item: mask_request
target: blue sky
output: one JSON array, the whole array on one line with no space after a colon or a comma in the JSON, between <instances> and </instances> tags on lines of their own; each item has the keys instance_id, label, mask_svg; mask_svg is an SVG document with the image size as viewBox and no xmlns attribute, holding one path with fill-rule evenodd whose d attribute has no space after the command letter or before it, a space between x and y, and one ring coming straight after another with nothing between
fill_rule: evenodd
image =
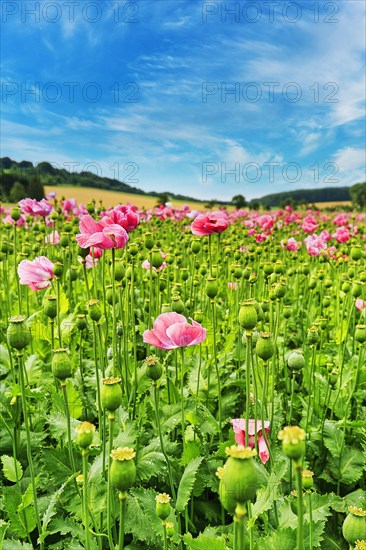
<instances>
[{"instance_id":1,"label":"blue sky","mask_svg":"<svg viewBox=\"0 0 366 550\"><path fill-rule=\"evenodd\" d=\"M3 1L1 5L2 35L1 41L2 95L1 155L36 163L45 160L71 170L87 169L108 177L116 177L144 190L170 191L200 198L229 199L240 192L248 199L291 189L348 185L365 180L365 4L363 0L312 1L262 0L223 1L173 0L79 0Z\"/></svg>"}]
</instances>

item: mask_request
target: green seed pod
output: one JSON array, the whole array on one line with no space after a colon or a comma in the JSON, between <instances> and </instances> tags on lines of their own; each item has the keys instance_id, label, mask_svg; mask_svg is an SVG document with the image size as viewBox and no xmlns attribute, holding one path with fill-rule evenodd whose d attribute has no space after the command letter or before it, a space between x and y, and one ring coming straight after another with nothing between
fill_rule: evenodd
<instances>
[{"instance_id":1,"label":"green seed pod","mask_svg":"<svg viewBox=\"0 0 366 550\"><path fill-rule=\"evenodd\" d=\"M122 391L120 383L122 378L116 377L102 378L101 399L102 407L109 411L114 411L119 408L122 403Z\"/></svg>"},{"instance_id":2,"label":"green seed pod","mask_svg":"<svg viewBox=\"0 0 366 550\"><path fill-rule=\"evenodd\" d=\"M31 337L29 330L25 323L25 317L20 315L18 316L10 317L9 321L9 325L7 331L7 339L9 346L18 350L22 350L30 343Z\"/></svg>"},{"instance_id":3,"label":"green seed pod","mask_svg":"<svg viewBox=\"0 0 366 550\"><path fill-rule=\"evenodd\" d=\"M56 277L61 277L63 272L63 265L61 262L57 261L54 265L53 272Z\"/></svg>"},{"instance_id":4,"label":"green seed pod","mask_svg":"<svg viewBox=\"0 0 366 550\"><path fill-rule=\"evenodd\" d=\"M57 315L57 299L56 295L50 295L46 297L45 296L44 308L44 312L49 318L54 319Z\"/></svg>"},{"instance_id":5,"label":"green seed pod","mask_svg":"<svg viewBox=\"0 0 366 550\"><path fill-rule=\"evenodd\" d=\"M326 295L326 297L325 295L322 301L322 304L324 308L328 308L330 305L331 301L330 296Z\"/></svg>"},{"instance_id":6,"label":"green seed pod","mask_svg":"<svg viewBox=\"0 0 366 550\"><path fill-rule=\"evenodd\" d=\"M206 289L205 287L206 294L209 298L214 299L216 296L218 292L218 284L216 278L210 277L208 277L206 281Z\"/></svg>"},{"instance_id":7,"label":"green seed pod","mask_svg":"<svg viewBox=\"0 0 366 550\"><path fill-rule=\"evenodd\" d=\"M246 330L252 330L256 325L258 318L256 309L254 305L253 301L246 301L240 303L239 318L239 322L242 327Z\"/></svg>"},{"instance_id":8,"label":"green seed pod","mask_svg":"<svg viewBox=\"0 0 366 550\"><path fill-rule=\"evenodd\" d=\"M350 255L353 260L358 261L362 256L362 250L360 245L353 245L351 248Z\"/></svg>"},{"instance_id":9,"label":"green seed pod","mask_svg":"<svg viewBox=\"0 0 366 550\"><path fill-rule=\"evenodd\" d=\"M270 262L265 262L263 265L263 270L264 274L268 277L269 276L273 273L273 264Z\"/></svg>"},{"instance_id":10,"label":"green seed pod","mask_svg":"<svg viewBox=\"0 0 366 550\"><path fill-rule=\"evenodd\" d=\"M359 276L359 280L362 282L366 282L366 271L364 271L360 273Z\"/></svg>"},{"instance_id":11,"label":"green seed pod","mask_svg":"<svg viewBox=\"0 0 366 550\"><path fill-rule=\"evenodd\" d=\"M206 275L207 271L207 269L205 265L202 265L199 270L199 275L204 276Z\"/></svg>"},{"instance_id":12,"label":"green seed pod","mask_svg":"<svg viewBox=\"0 0 366 550\"><path fill-rule=\"evenodd\" d=\"M182 314L184 311L184 304L182 300L179 295L177 295L172 297L172 303L171 308L172 306L172 311L177 313Z\"/></svg>"},{"instance_id":13,"label":"green seed pod","mask_svg":"<svg viewBox=\"0 0 366 550\"><path fill-rule=\"evenodd\" d=\"M76 266L71 265L69 270L68 273L69 278L71 282L73 282L77 280L78 276L78 267Z\"/></svg>"},{"instance_id":14,"label":"green seed pod","mask_svg":"<svg viewBox=\"0 0 366 550\"><path fill-rule=\"evenodd\" d=\"M350 282L349 281L345 281L342 283L341 290L344 292L348 292L350 290L351 286Z\"/></svg>"},{"instance_id":15,"label":"green seed pod","mask_svg":"<svg viewBox=\"0 0 366 550\"><path fill-rule=\"evenodd\" d=\"M355 335L354 336L356 341L360 343L362 343L366 342L366 325L356 325L355 331Z\"/></svg>"},{"instance_id":16,"label":"green seed pod","mask_svg":"<svg viewBox=\"0 0 366 550\"><path fill-rule=\"evenodd\" d=\"M98 322L100 319L102 315L101 306L100 308L99 300L95 299L94 299L87 301L86 305L88 309L88 313L90 317L93 321Z\"/></svg>"},{"instance_id":17,"label":"green seed pod","mask_svg":"<svg viewBox=\"0 0 366 550\"><path fill-rule=\"evenodd\" d=\"M270 308L270 301L268 300L263 300L260 304L260 306L264 313L269 312Z\"/></svg>"},{"instance_id":18,"label":"green seed pod","mask_svg":"<svg viewBox=\"0 0 366 550\"><path fill-rule=\"evenodd\" d=\"M298 515L298 491L295 490L291 492L290 497L290 504L292 512L296 515ZM304 492L303 495L303 511L306 512L306 501L304 500L305 494Z\"/></svg>"},{"instance_id":19,"label":"green seed pod","mask_svg":"<svg viewBox=\"0 0 366 550\"><path fill-rule=\"evenodd\" d=\"M355 277L355 271L354 267L349 267L347 271L347 276L352 279L353 278Z\"/></svg>"},{"instance_id":20,"label":"green seed pod","mask_svg":"<svg viewBox=\"0 0 366 550\"><path fill-rule=\"evenodd\" d=\"M350 545L354 545L357 540L362 540L366 539L366 511L353 505L348 508L349 512L343 523L342 530L343 535L345 539Z\"/></svg>"},{"instance_id":21,"label":"green seed pod","mask_svg":"<svg viewBox=\"0 0 366 550\"><path fill-rule=\"evenodd\" d=\"M316 288L317 284L317 282L315 278L311 278L308 284L309 288L312 290L314 290Z\"/></svg>"},{"instance_id":22,"label":"green seed pod","mask_svg":"<svg viewBox=\"0 0 366 550\"><path fill-rule=\"evenodd\" d=\"M119 282L122 280L125 275L125 268L122 262L120 261L119 261L115 263L115 273L114 275L115 281Z\"/></svg>"},{"instance_id":23,"label":"green seed pod","mask_svg":"<svg viewBox=\"0 0 366 550\"><path fill-rule=\"evenodd\" d=\"M139 250L138 244L135 242L133 242L129 244L128 249L129 254L133 257L137 255Z\"/></svg>"},{"instance_id":24,"label":"green seed pod","mask_svg":"<svg viewBox=\"0 0 366 550\"><path fill-rule=\"evenodd\" d=\"M162 366L160 365L158 357L154 355L152 355L145 358L144 362L146 366L146 374L151 380L156 381L160 379L162 375Z\"/></svg>"},{"instance_id":25,"label":"green seed pod","mask_svg":"<svg viewBox=\"0 0 366 550\"><path fill-rule=\"evenodd\" d=\"M317 271L317 276L319 280L323 280L325 277L325 273L323 269L321 269Z\"/></svg>"},{"instance_id":26,"label":"green seed pod","mask_svg":"<svg viewBox=\"0 0 366 550\"><path fill-rule=\"evenodd\" d=\"M283 309L283 315L285 319L289 319L291 316L291 309L292 309L290 305L285 305Z\"/></svg>"},{"instance_id":27,"label":"green seed pod","mask_svg":"<svg viewBox=\"0 0 366 550\"><path fill-rule=\"evenodd\" d=\"M89 203L88 203L86 207L89 214L91 215L95 213L95 203L91 202Z\"/></svg>"},{"instance_id":28,"label":"green seed pod","mask_svg":"<svg viewBox=\"0 0 366 550\"><path fill-rule=\"evenodd\" d=\"M180 271L182 280L185 281L187 281L189 277L189 273L187 268L182 268Z\"/></svg>"},{"instance_id":29,"label":"green seed pod","mask_svg":"<svg viewBox=\"0 0 366 550\"><path fill-rule=\"evenodd\" d=\"M67 233L68 233L72 232L73 228L72 223L68 222L65 222L63 225L63 231ZM78 221L78 219L76 216L76 220Z\"/></svg>"},{"instance_id":30,"label":"green seed pod","mask_svg":"<svg viewBox=\"0 0 366 550\"><path fill-rule=\"evenodd\" d=\"M70 238L68 233L66 232L62 232L60 236L60 240L59 244L64 248L68 247L70 243Z\"/></svg>"},{"instance_id":31,"label":"green seed pod","mask_svg":"<svg viewBox=\"0 0 366 550\"><path fill-rule=\"evenodd\" d=\"M261 332L257 341L255 349L258 356L265 361L267 361L274 355L275 349L272 339L272 333L265 332Z\"/></svg>"},{"instance_id":32,"label":"green seed pod","mask_svg":"<svg viewBox=\"0 0 366 550\"><path fill-rule=\"evenodd\" d=\"M20 219L21 214L19 208L13 208L11 211L11 212L10 216L13 221L16 222Z\"/></svg>"},{"instance_id":33,"label":"green seed pod","mask_svg":"<svg viewBox=\"0 0 366 550\"><path fill-rule=\"evenodd\" d=\"M166 533L168 538L171 539L173 538L175 532L174 525L172 522L167 522L165 523Z\"/></svg>"},{"instance_id":34,"label":"green seed pod","mask_svg":"<svg viewBox=\"0 0 366 550\"><path fill-rule=\"evenodd\" d=\"M225 451L228 456L228 458L223 468L224 472L221 480L223 487L222 492L232 496L236 503L245 503L250 500L253 501L255 498L258 485L258 472L253 458L256 454L256 450L234 445L230 447L227 447Z\"/></svg>"},{"instance_id":35,"label":"green seed pod","mask_svg":"<svg viewBox=\"0 0 366 550\"><path fill-rule=\"evenodd\" d=\"M92 444L96 427L88 421L85 421L78 426L77 429L76 441L79 446L83 449L87 449Z\"/></svg>"},{"instance_id":36,"label":"green seed pod","mask_svg":"<svg viewBox=\"0 0 366 550\"><path fill-rule=\"evenodd\" d=\"M223 481L224 471L224 467L219 467L216 473L220 480L219 485L219 495L220 501L225 510L229 512L230 514L234 514L236 506L236 501L233 495L227 491L225 482Z\"/></svg>"},{"instance_id":37,"label":"green seed pod","mask_svg":"<svg viewBox=\"0 0 366 550\"><path fill-rule=\"evenodd\" d=\"M313 478L314 474L312 471L308 470L303 470L301 474L302 476L302 483L304 490L307 490L313 487Z\"/></svg>"},{"instance_id":38,"label":"green seed pod","mask_svg":"<svg viewBox=\"0 0 366 550\"><path fill-rule=\"evenodd\" d=\"M88 255L90 252L90 248L83 248L79 247L78 250L78 255L82 257L81 258L85 260L85 259Z\"/></svg>"},{"instance_id":39,"label":"green seed pod","mask_svg":"<svg viewBox=\"0 0 366 550\"><path fill-rule=\"evenodd\" d=\"M282 447L285 455L289 458L293 460L298 461L302 458L305 453L305 431L297 426L289 426L281 430L278 435L278 439L282 440Z\"/></svg>"},{"instance_id":40,"label":"green seed pod","mask_svg":"<svg viewBox=\"0 0 366 550\"><path fill-rule=\"evenodd\" d=\"M165 278L163 277L161 277L159 283L159 289L160 291L164 291L165 290L167 286L167 282Z\"/></svg>"},{"instance_id":41,"label":"green seed pod","mask_svg":"<svg viewBox=\"0 0 366 550\"><path fill-rule=\"evenodd\" d=\"M122 492L126 492L135 482L136 478L136 467L133 459L136 454L134 450L127 447L114 449L111 453L112 462L110 468L109 475L112 486Z\"/></svg>"},{"instance_id":42,"label":"green seed pod","mask_svg":"<svg viewBox=\"0 0 366 550\"><path fill-rule=\"evenodd\" d=\"M282 298L285 296L286 292L287 285L285 283L281 282L277 284L276 284L274 288L274 291L276 298Z\"/></svg>"},{"instance_id":43,"label":"green seed pod","mask_svg":"<svg viewBox=\"0 0 366 550\"><path fill-rule=\"evenodd\" d=\"M173 311L172 310L170 304L162 304L161 309L161 313L165 313Z\"/></svg>"},{"instance_id":44,"label":"green seed pod","mask_svg":"<svg viewBox=\"0 0 366 550\"><path fill-rule=\"evenodd\" d=\"M146 232L145 235L144 246L149 250L151 250L154 246L154 240L151 232Z\"/></svg>"},{"instance_id":45,"label":"green seed pod","mask_svg":"<svg viewBox=\"0 0 366 550\"><path fill-rule=\"evenodd\" d=\"M84 314L78 314L76 317L76 325L78 329L78 330L82 331L83 329L84 331L87 326L87 323L86 318Z\"/></svg>"},{"instance_id":46,"label":"green seed pod","mask_svg":"<svg viewBox=\"0 0 366 550\"><path fill-rule=\"evenodd\" d=\"M351 292L353 297L358 298L362 293L362 286L359 282L355 281L352 285L352 287Z\"/></svg>"},{"instance_id":47,"label":"green seed pod","mask_svg":"<svg viewBox=\"0 0 366 550\"><path fill-rule=\"evenodd\" d=\"M313 344L314 345L318 342L319 338L319 336L318 329L315 327L310 327L308 331L307 337L308 339L309 344Z\"/></svg>"},{"instance_id":48,"label":"green seed pod","mask_svg":"<svg viewBox=\"0 0 366 550\"><path fill-rule=\"evenodd\" d=\"M113 286L111 285L107 285L106 288L106 300L109 305L113 305Z\"/></svg>"},{"instance_id":49,"label":"green seed pod","mask_svg":"<svg viewBox=\"0 0 366 550\"><path fill-rule=\"evenodd\" d=\"M290 370L301 370L305 365L305 359L303 354L301 350L296 350L292 352L291 352L289 356L288 355L287 363Z\"/></svg>"},{"instance_id":50,"label":"green seed pod","mask_svg":"<svg viewBox=\"0 0 366 550\"><path fill-rule=\"evenodd\" d=\"M156 511L157 515L162 521L166 520L169 516L171 511L171 507L170 502L171 498L168 494L164 493L161 493L155 497L156 501Z\"/></svg>"},{"instance_id":51,"label":"green seed pod","mask_svg":"<svg viewBox=\"0 0 366 550\"><path fill-rule=\"evenodd\" d=\"M153 268L159 269L162 265L164 261L163 257L160 251L156 248L155 247L152 251L151 256L151 264Z\"/></svg>"},{"instance_id":52,"label":"green seed pod","mask_svg":"<svg viewBox=\"0 0 366 550\"><path fill-rule=\"evenodd\" d=\"M65 348L61 348L59 349L53 350L53 355L51 365L51 369L54 377L62 381L72 376L72 365L71 360Z\"/></svg>"},{"instance_id":53,"label":"green seed pod","mask_svg":"<svg viewBox=\"0 0 366 550\"><path fill-rule=\"evenodd\" d=\"M203 321L204 317L202 312L200 311L195 311L193 315L193 319L197 322L201 324Z\"/></svg>"},{"instance_id":54,"label":"green seed pod","mask_svg":"<svg viewBox=\"0 0 366 550\"><path fill-rule=\"evenodd\" d=\"M201 245L199 241L200 240L193 240L191 244L191 249L194 254L198 254L199 253L201 249Z\"/></svg>"}]
</instances>

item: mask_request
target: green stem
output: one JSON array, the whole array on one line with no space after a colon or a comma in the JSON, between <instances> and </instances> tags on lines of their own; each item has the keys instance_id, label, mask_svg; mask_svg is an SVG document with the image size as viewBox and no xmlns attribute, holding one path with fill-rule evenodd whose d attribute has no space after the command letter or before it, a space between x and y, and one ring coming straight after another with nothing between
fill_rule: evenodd
<instances>
[{"instance_id":1,"label":"green stem","mask_svg":"<svg viewBox=\"0 0 366 550\"><path fill-rule=\"evenodd\" d=\"M301 461L294 464L296 472L297 481L298 501L298 518L297 539L297 543L296 550L304 550L304 507L303 503L302 480L302 472Z\"/></svg>"},{"instance_id":2,"label":"green stem","mask_svg":"<svg viewBox=\"0 0 366 550\"><path fill-rule=\"evenodd\" d=\"M125 492L120 491L119 493L120 507L120 514L119 533L119 537L118 550L123 550L124 546L124 527L125 511L127 495Z\"/></svg>"},{"instance_id":3,"label":"green stem","mask_svg":"<svg viewBox=\"0 0 366 550\"><path fill-rule=\"evenodd\" d=\"M314 549L313 548L313 524L312 505L312 494L310 490L306 493L308 494L309 514L309 529L310 547L309 545L310 550Z\"/></svg>"},{"instance_id":4,"label":"green stem","mask_svg":"<svg viewBox=\"0 0 366 550\"><path fill-rule=\"evenodd\" d=\"M221 395L221 390L220 375L218 365L217 347L216 342L216 328L215 309L214 300L211 300L212 323L213 325L213 337L214 357L214 361L217 380L218 390L218 412L219 434L219 440L222 441L222 418Z\"/></svg>"},{"instance_id":5,"label":"green stem","mask_svg":"<svg viewBox=\"0 0 366 550\"><path fill-rule=\"evenodd\" d=\"M64 399L65 417L66 415L67 424L68 446L69 457L72 470L74 474L76 473L76 469L73 451L72 445L71 426L70 413L68 403L68 398L66 388L66 382L62 382L61 385Z\"/></svg>"},{"instance_id":6,"label":"green stem","mask_svg":"<svg viewBox=\"0 0 366 550\"><path fill-rule=\"evenodd\" d=\"M27 403L26 400L25 386L24 375L23 354L18 352L19 366L19 378L21 389L22 405L25 429L26 433L27 451L27 456L32 488L33 493L34 507L36 522L39 535L42 533L41 524L39 512L38 507L38 502L35 478L34 468L32 456L31 437ZM44 543L43 542L39 543L42 550L44 547Z\"/></svg>"},{"instance_id":7,"label":"green stem","mask_svg":"<svg viewBox=\"0 0 366 550\"><path fill-rule=\"evenodd\" d=\"M114 543L112 535L112 506L113 508L112 499L112 489L110 480L110 476L108 474L107 497L107 508L108 506L107 515L107 529L108 537L110 548L114 549ZM108 418L109 420L109 436L108 453L109 469L111 464L111 454L113 447L113 435L114 423L115 417L114 412L109 412Z\"/></svg>"},{"instance_id":8,"label":"green stem","mask_svg":"<svg viewBox=\"0 0 366 550\"><path fill-rule=\"evenodd\" d=\"M161 448L163 454L167 465L169 480L170 488L172 496L174 501L176 501L176 494L173 480L172 475L170 463L169 459L165 451L164 446L161 428L160 421L158 399L158 390L156 382L154 382L153 385L154 400L155 408L156 420Z\"/></svg>"},{"instance_id":9,"label":"green stem","mask_svg":"<svg viewBox=\"0 0 366 550\"><path fill-rule=\"evenodd\" d=\"M85 532L85 546L86 550L90 550L90 541L89 520L88 491L88 453L89 453L88 449L82 449L83 467L83 516Z\"/></svg>"},{"instance_id":10,"label":"green stem","mask_svg":"<svg viewBox=\"0 0 366 550\"><path fill-rule=\"evenodd\" d=\"M116 249L112 248L112 355L113 353L112 361L112 376L116 376L116 362L117 356L116 335L116 329L117 331L116 322L116 310L115 287L115 250Z\"/></svg>"},{"instance_id":11,"label":"green stem","mask_svg":"<svg viewBox=\"0 0 366 550\"><path fill-rule=\"evenodd\" d=\"M249 443L249 430L250 408L250 387L251 375L251 352L252 332L247 330L247 346L246 369L246 416L245 439L245 446L248 447Z\"/></svg>"}]
</instances>

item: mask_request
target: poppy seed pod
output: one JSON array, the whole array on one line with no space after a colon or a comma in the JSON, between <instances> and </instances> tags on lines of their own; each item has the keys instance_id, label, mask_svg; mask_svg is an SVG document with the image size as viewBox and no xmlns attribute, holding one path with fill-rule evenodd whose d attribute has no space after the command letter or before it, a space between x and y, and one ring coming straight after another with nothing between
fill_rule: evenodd
<instances>
[{"instance_id":1,"label":"poppy seed pod","mask_svg":"<svg viewBox=\"0 0 366 550\"><path fill-rule=\"evenodd\" d=\"M191 249L194 254L195 254L199 253L201 249L201 245L199 241L197 240L193 240L191 244Z\"/></svg>"},{"instance_id":2,"label":"poppy seed pod","mask_svg":"<svg viewBox=\"0 0 366 550\"><path fill-rule=\"evenodd\" d=\"M164 261L163 257L160 251L156 248L155 247L152 251L151 256L151 264L153 268L159 269L162 265Z\"/></svg>"},{"instance_id":3,"label":"poppy seed pod","mask_svg":"<svg viewBox=\"0 0 366 550\"><path fill-rule=\"evenodd\" d=\"M156 503L156 512L158 517L163 521L169 517L171 511L171 507L170 502L171 498L168 494L164 493L161 493L155 497Z\"/></svg>"},{"instance_id":4,"label":"poppy seed pod","mask_svg":"<svg viewBox=\"0 0 366 550\"><path fill-rule=\"evenodd\" d=\"M10 215L11 219L15 221L16 223L20 218L21 214L19 208L13 208Z\"/></svg>"},{"instance_id":5,"label":"poppy seed pod","mask_svg":"<svg viewBox=\"0 0 366 550\"><path fill-rule=\"evenodd\" d=\"M136 467L133 459L136 454L134 450L127 447L112 450L111 455L112 461L109 473L111 485L122 492L126 492L135 482L136 478Z\"/></svg>"},{"instance_id":6,"label":"poppy seed pod","mask_svg":"<svg viewBox=\"0 0 366 550\"><path fill-rule=\"evenodd\" d=\"M179 295L177 295L172 297L172 303L171 308L172 306L172 311L177 313L182 314L184 311L184 304L182 300Z\"/></svg>"},{"instance_id":7,"label":"poppy seed pod","mask_svg":"<svg viewBox=\"0 0 366 550\"><path fill-rule=\"evenodd\" d=\"M256 309L253 302L248 300L248 301L240 303L239 318L239 322L242 327L246 330L252 330L255 326L257 322L258 318Z\"/></svg>"},{"instance_id":8,"label":"poppy seed pod","mask_svg":"<svg viewBox=\"0 0 366 550\"><path fill-rule=\"evenodd\" d=\"M312 471L308 470L303 470L301 476L302 474L302 484L304 489L307 490L313 487L313 478L314 474Z\"/></svg>"},{"instance_id":9,"label":"poppy seed pod","mask_svg":"<svg viewBox=\"0 0 366 550\"><path fill-rule=\"evenodd\" d=\"M293 460L298 461L302 458L305 453L305 431L301 428L297 426L289 426L281 430L278 435L278 439L282 440L282 447L285 455L289 458Z\"/></svg>"},{"instance_id":10,"label":"poppy seed pod","mask_svg":"<svg viewBox=\"0 0 366 550\"><path fill-rule=\"evenodd\" d=\"M350 255L353 260L358 261L362 256L362 250L360 245L353 245L351 248Z\"/></svg>"},{"instance_id":11,"label":"poppy seed pod","mask_svg":"<svg viewBox=\"0 0 366 550\"><path fill-rule=\"evenodd\" d=\"M366 340L366 325L356 325L355 331L355 335L354 336L356 341L357 341L360 343L364 343Z\"/></svg>"},{"instance_id":12,"label":"poppy seed pod","mask_svg":"<svg viewBox=\"0 0 366 550\"><path fill-rule=\"evenodd\" d=\"M57 299L56 295L50 295L46 297L45 296L44 308L44 312L49 318L54 319L57 315Z\"/></svg>"},{"instance_id":13,"label":"poppy seed pod","mask_svg":"<svg viewBox=\"0 0 366 550\"><path fill-rule=\"evenodd\" d=\"M307 337L309 344L315 345L318 342L319 338L319 333L317 328L315 327L310 327L308 331Z\"/></svg>"},{"instance_id":14,"label":"poppy seed pod","mask_svg":"<svg viewBox=\"0 0 366 550\"><path fill-rule=\"evenodd\" d=\"M68 233L66 232L62 232L60 236L60 241L59 243L61 247L65 248L69 246L70 242L70 238Z\"/></svg>"},{"instance_id":15,"label":"poppy seed pod","mask_svg":"<svg viewBox=\"0 0 366 550\"><path fill-rule=\"evenodd\" d=\"M101 402L103 407L109 411L114 411L119 408L122 403L122 391L120 383L122 378L116 377L102 378L101 398Z\"/></svg>"},{"instance_id":16,"label":"poppy seed pod","mask_svg":"<svg viewBox=\"0 0 366 550\"><path fill-rule=\"evenodd\" d=\"M221 495L230 495L235 502L243 504L250 500L251 501L255 499L258 482L258 472L253 458L256 454L256 450L234 445L225 449L228 458L223 468L223 475L220 481L221 487Z\"/></svg>"},{"instance_id":17,"label":"poppy seed pod","mask_svg":"<svg viewBox=\"0 0 366 550\"><path fill-rule=\"evenodd\" d=\"M150 250L154 247L154 240L151 232L146 232L145 235L144 244L147 249Z\"/></svg>"},{"instance_id":18,"label":"poppy seed pod","mask_svg":"<svg viewBox=\"0 0 366 550\"><path fill-rule=\"evenodd\" d=\"M76 325L78 329L78 330L82 331L83 329L84 331L87 326L87 322L86 319L85 314L78 314L76 317Z\"/></svg>"},{"instance_id":19,"label":"poppy seed pod","mask_svg":"<svg viewBox=\"0 0 366 550\"><path fill-rule=\"evenodd\" d=\"M56 277L61 277L63 272L63 265L61 262L57 261L57 263L56 261L53 268L53 272Z\"/></svg>"},{"instance_id":20,"label":"poppy seed pod","mask_svg":"<svg viewBox=\"0 0 366 550\"><path fill-rule=\"evenodd\" d=\"M51 365L51 369L54 376L58 379L62 381L72 376L72 365L71 360L65 348L61 348L59 349L53 350L53 355Z\"/></svg>"},{"instance_id":21,"label":"poppy seed pod","mask_svg":"<svg viewBox=\"0 0 366 550\"><path fill-rule=\"evenodd\" d=\"M288 357L287 362L289 369L296 371L297 370L301 370L305 365L305 359L303 354L301 350L296 350L292 352L291 352L289 356Z\"/></svg>"},{"instance_id":22,"label":"poppy seed pod","mask_svg":"<svg viewBox=\"0 0 366 550\"><path fill-rule=\"evenodd\" d=\"M95 299L90 299L86 304L86 305L88 309L88 313L90 317L93 321L98 322L100 319L102 315L101 306L100 308L99 300Z\"/></svg>"},{"instance_id":23,"label":"poppy seed pod","mask_svg":"<svg viewBox=\"0 0 366 550\"><path fill-rule=\"evenodd\" d=\"M362 285L360 282L356 281L352 284L351 292L353 297L358 298L362 293Z\"/></svg>"},{"instance_id":24,"label":"poppy seed pod","mask_svg":"<svg viewBox=\"0 0 366 550\"><path fill-rule=\"evenodd\" d=\"M366 539L366 511L353 505L348 508L349 513L345 519L343 523L342 530L343 535L345 539L350 545L354 545L357 540L362 540Z\"/></svg>"},{"instance_id":25,"label":"poppy seed pod","mask_svg":"<svg viewBox=\"0 0 366 550\"><path fill-rule=\"evenodd\" d=\"M25 317L20 315L18 316L14 316L9 319L9 325L7 331L7 339L9 346L18 350L21 350L27 346L30 342L31 336L28 328L25 322Z\"/></svg>"},{"instance_id":26,"label":"poppy seed pod","mask_svg":"<svg viewBox=\"0 0 366 550\"><path fill-rule=\"evenodd\" d=\"M274 355L275 349L272 339L272 333L264 332L259 334L259 337L256 343L256 347L255 349L258 356L265 361L267 361Z\"/></svg>"},{"instance_id":27,"label":"poppy seed pod","mask_svg":"<svg viewBox=\"0 0 366 550\"><path fill-rule=\"evenodd\" d=\"M218 284L216 278L212 277L208 277L206 281L206 289L205 287L206 294L209 298L214 299L216 296L218 292Z\"/></svg>"},{"instance_id":28,"label":"poppy seed pod","mask_svg":"<svg viewBox=\"0 0 366 550\"><path fill-rule=\"evenodd\" d=\"M122 280L125 275L125 268L122 262L118 261L120 262L116 262L115 266L115 270L114 275L115 281L119 282Z\"/></svg>"},{"instance_id":29,"label":"poppy seed pod","mask_svg":"<svg viewBox=\"0 0 366 550\"><path fill-rule=\"evenodd\" d=\"M146 358L144 362L146 366L146 373L149 378L154 381L156 381L160 379L162 375L162 368L159 362L158 356L152 355L147 357Z\"/></svg>"},{"instance_id":30,"label":"poppy seed pod","mask_svg":"<svg viewBox=\"0 0 366 550\"><path fill-rule=\"evenodd\" d=\"M87 421L85 421L77 427L77 431L76 440L77 444L83 449L86 449L93 443L94 433L96 429L95 425Z\"/></svg>"}]
</instances>

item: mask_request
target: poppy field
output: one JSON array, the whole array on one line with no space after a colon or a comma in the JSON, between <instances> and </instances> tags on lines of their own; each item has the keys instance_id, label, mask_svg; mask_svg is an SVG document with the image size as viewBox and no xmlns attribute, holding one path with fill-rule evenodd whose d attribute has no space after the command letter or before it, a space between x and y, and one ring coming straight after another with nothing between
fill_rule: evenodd
<instances>
[{"instance_id":1,"label":"poppy field","mask_svg":"<svg viewBox=\"0 0 366 550\"><path fill-rule=\"evenodd\" d=\"M129 204L106 209L49 196L41 201L26 198L9 211L0 206L0 548L7 550L40 548L54 550L162 550L175 549L208 550L331 550L366 549L366 368L366 214L284 209L265 212L219 210L205 213L183 207L160 206L145 211Z\"/></svg>"}]
</instances>

